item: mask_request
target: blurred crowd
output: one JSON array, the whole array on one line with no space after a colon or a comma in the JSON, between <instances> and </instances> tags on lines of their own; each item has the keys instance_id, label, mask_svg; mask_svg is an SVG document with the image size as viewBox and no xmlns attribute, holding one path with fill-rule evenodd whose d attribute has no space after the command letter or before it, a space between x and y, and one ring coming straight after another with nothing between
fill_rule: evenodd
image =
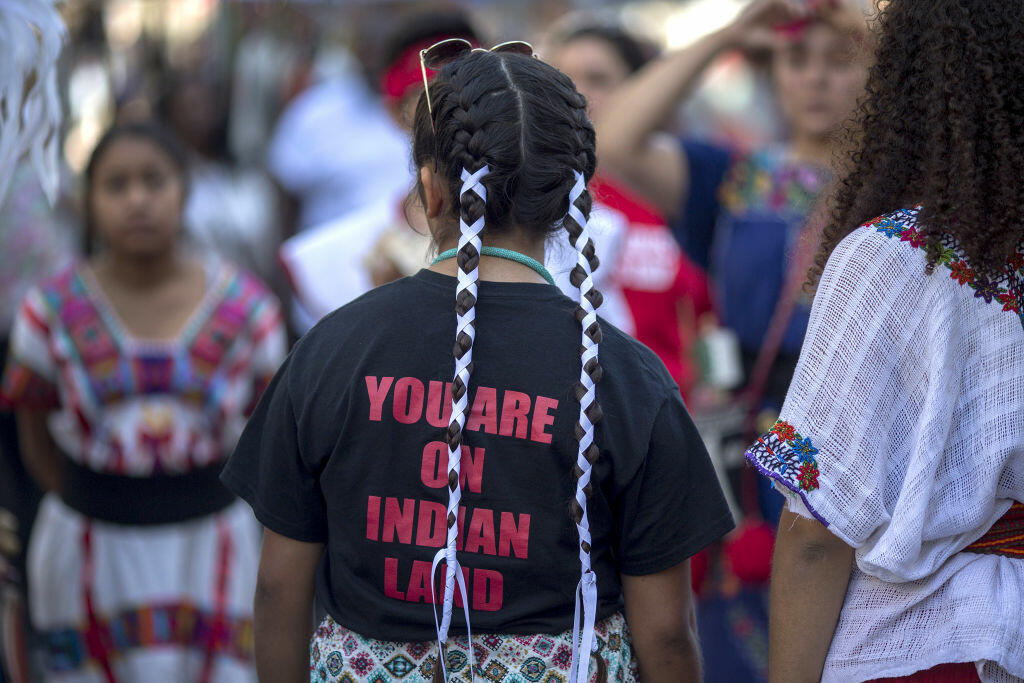
<instances>
[{"instance_id":1,"label":"blurred crowd","mask_svg":"<svg viewBox=\"0 0 1024 683\"><path fill-rule=\"evenodd\" d=\"M767 581L773 529L782 501L739 465L749 436L780 410L810 313L802 279L814 251L817 201L836 173L832 161L867 74L868 36L863 5L855 0L816 3L813 19L779 26L764 3L683 2L673 9L703 27L684 41L674 40L663 7L565 2L460 3L79 2L64 9L70 36L61 64L61 93L66 111L60 188L55 202L49 202L27 159L20 164L0 208L0 351L5 355L25 293L98 246L130 236L99 204L109 180L88 177L97 164L134 163L132 149L111 147L104 158L93 149L109 126L152 126L158 156L182 149L181 245L237 265L238 287L265 293L273 342L254 334L246 372L254 388L266 383L287 347L326 314L371 289L426 267L434 257L409 158L412 111L424 86L419 51L443 38L460 37L484 48L509 39L529 40L542 58L568 74L585 97L597 132L599 168L590 188L596 201L590 225L602 264L596 275L604 300L600 315L654 350L672 373L706 441L736 515L744 520L733 537L693 560L707 681L764 681L767 669ZM28 652L27 668L68 669L103 648L84 639L77 650L59 639L60 611L34 601L28 615L18 597L35 575L25 553L41 495L22 464L13 412L3 412L0 547L7 559L6 640L19 619L29 625L28 639L4 650L8 675L19 668L10 658ZM545 263L568 295L575 254L553 242ZM225 423L244 415L243 400L222 408ZM93 295L103 297L105 271L97 265ZM13 397L18 373L8 370L4 392ZM159 419L190 420L185 409ZM41 513L35 527L59 520ZM228 326L223 334L253 334Z\"/></svg>"}]
</instances>

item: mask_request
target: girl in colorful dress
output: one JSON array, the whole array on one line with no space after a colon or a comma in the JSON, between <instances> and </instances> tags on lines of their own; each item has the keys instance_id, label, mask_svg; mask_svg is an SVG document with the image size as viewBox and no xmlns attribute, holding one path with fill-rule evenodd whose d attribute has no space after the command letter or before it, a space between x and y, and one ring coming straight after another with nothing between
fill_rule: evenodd
<instances>
[{"instance_id":1,"label":"girl in colorful dress","mask_svg":"<svg viewBox=\"0 0 1024 683\"><path fill-rule=\"evenodd\" d=\"M594 134L583 99L566 76L538 59L524 42L479 51L456 39L423 50L424 69L443 67L418 101L412 136L419 191L439 254L431 268L376 289L327 316L298 343L253 415L222 476L266 525L256 602L257 662L260 676L272 681L407 680L624 680L669 681L700 681L687 558L731 528L732 521L706 452L666 368L650 350L595 316L602 299L590 275L598 265L587 223L592 201L585 185L595 171ZM579 300L565 298L542 265L547 239L568 239L578 253L573 279ZM312 635L310 619L314 588L328 615Z\"/></svg>"},{"instance_id":2,"label":"girl in colorful dress","mask_svg":"<svg viewBox=\"0 0 1024 683\"><path fill-rule=\"evenodd\" d=\"M880 15L879 52L860 111L856 146L811 276L818 283L807 334L780 420L748 450L747 458L788 496L776 547L772 580L771 663L774 681L1024 681L1024 623L1021 610L1024 570L1024 229L1019 210L1024 190L1024 5L993 0L891 0Z\"/></svg>"},{"instance_id":3,"label":"girl in colorful dress","mask_svg":"<svg viewBox=\"0 0 1024 683\"><path fill-rule=\"evenodd\" d=\"M98 143L86 170L86 244L98 243L98 252L30 290L17 314L2 389L2 402L16 411L26 466L48 492L41 506L29 547L30 613L41 638L47 681L253 681L251 618L260 531L248 508L217 481L222 462L238 437L248 412L284 356L285 342L278 304L259 281L217 258L187 254L179 244L186 187L185 157L173 139L151 124L135 124L113 128Z\"/></svg>"}]
</instances>

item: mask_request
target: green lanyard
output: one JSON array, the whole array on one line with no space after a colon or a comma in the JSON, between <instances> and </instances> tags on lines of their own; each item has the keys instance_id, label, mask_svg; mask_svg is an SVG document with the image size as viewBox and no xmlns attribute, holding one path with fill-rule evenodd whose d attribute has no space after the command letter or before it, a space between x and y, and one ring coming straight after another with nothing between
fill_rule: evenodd
<instances>
[{"instance_id":1,"label":"green lanyard","mask_svg":"<svg viewBox=\"0 0 1024 683\"><path fill-rule=\"evenodd\" d=\"M536 260L526 255L516 251L502 248L487 246L482 246L481 251L481 255L494 257L514 261L530 268L536 272L550 284L554 285L555 283L553 278L549 271L540 263ZM431 265L434 265L441 261L455 257L457 253L457 249L453 248L440 253L434 260Z\"/></svg>"}]
</instances>

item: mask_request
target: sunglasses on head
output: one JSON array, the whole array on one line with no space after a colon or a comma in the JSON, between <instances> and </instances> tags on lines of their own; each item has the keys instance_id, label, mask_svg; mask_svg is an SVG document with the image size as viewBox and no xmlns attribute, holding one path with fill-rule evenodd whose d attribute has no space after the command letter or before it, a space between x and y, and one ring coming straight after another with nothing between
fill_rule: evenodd
<instances>
[{"instance_id":1,"label":"sunglasses on head","mask_svg":"<svg viewBox=\"0 0 1024 683\"><path fill-rule=\"evenodd\" d=\"M437 71L443 66L456 60L471 52L484 52L513 53L531 57L536 57L533 46L525 41L509 41L498 44L488 49L480 48L474 48L470 42L461 38L452 38L443 40L420 51L420 63L429 115L433 127L432 104L429 91L429 81L427 70Z\"/></svg>"}]
</instances>

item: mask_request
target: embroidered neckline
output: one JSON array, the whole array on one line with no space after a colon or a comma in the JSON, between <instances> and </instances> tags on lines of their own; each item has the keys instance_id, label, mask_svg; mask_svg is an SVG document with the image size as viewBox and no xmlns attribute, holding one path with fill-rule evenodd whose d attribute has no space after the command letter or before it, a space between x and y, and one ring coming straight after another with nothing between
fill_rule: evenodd
<instances>
[{"instance_id":1,"label":"embroidered neckline","mask_svg":"<svg viewBox=\"0 0 1024 683\"><path fill-rule=\"evenodd\" d=\"M942 249L937 262L946 267L952 279L962 286L967 286L974 290L974 297L983 299L987 303L1002 305L1002 311L1016 314L1024 327L1024 242L1019 245L1017 251L1009 258L999 279L993 281L977 274L960 252L959 246L954 236L944 235L941 242ZM904 209L878 217L862 225L873 229L889 238L896 238L923 252L927 247L925 235L917 229L917 216L921 206L910 209Z\"/></svg>"},{"instance_id":2,"label":"embroidered neckline","mask_svg":"<svg viewBox=\"0 0 1024 683\"><path fill-rule=\"evenodd\" d=\"M205 291L175 337L163 339L148 338L134 334L128 327L110 301L89 264L83 261L74 270L74 274L88 294L88 300L97 311L105 326L121 349L127 352L156 353L174 354L181 349L188 348L201 328L216 308L233 279L233 269L219 259L215 257L206 259L204 266L206 280Z\"/></svg>"},{"instance_id":3,"label":"embroidered neckline","mask_svg":"<svg viewBox=\"0 0 1024 683\"><path fill-rule=\"evenodd\" d=\"M762 211L774 213L792 213L802 215L810 210L816 198L828 180L829 175L826 169L813 164L792 159L783 147L768 147L736 160L728 172L719 192L720 202L733 214Z\"/></svg>"}]
</instances>

